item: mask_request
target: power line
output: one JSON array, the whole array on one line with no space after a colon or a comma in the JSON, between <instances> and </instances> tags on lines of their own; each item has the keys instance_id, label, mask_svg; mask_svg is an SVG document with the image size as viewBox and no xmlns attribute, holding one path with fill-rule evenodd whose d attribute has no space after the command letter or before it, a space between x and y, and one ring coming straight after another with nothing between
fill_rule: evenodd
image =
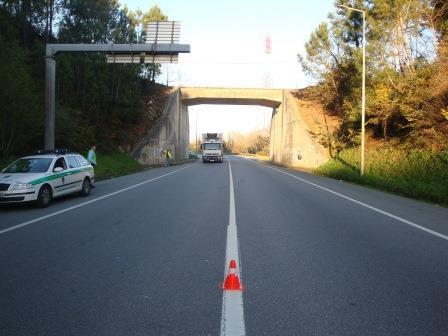
<instances>
[{"instance_id":1,"label":"power line","mask_svg":"<svg viewBox=\"0 0 448 336\"><path fill-rule=\"evenodd\" d=\"M253 62L249 61L245 62L239 61L241 62L221 62L201 61L186 61L180 60L178 64L180 65L185 64L200 64L221 65L265 65L265 62L261 61L257 62ZM270 63L277 64L298 64L298 62L296 61L273 61Z\"/></svg>"}]
</instances>

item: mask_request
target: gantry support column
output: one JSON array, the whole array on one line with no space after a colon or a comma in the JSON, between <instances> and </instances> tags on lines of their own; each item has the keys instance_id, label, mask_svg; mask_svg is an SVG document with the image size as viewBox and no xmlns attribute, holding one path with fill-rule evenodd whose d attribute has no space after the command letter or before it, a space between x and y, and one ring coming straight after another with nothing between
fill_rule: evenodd
<instances>
[{"instance_id":1,"label":"gantry support column","mask_svg":"<svg viewBox=\"0 0 448 336\"><path fill-rule=\"evenodd\" d=\"M45 94L45 149L51 150L54 149L55 139L55 80L56 62L53 56L46 56L46 60L45 71L46 75Z\"/></svg>"}]
</instances>

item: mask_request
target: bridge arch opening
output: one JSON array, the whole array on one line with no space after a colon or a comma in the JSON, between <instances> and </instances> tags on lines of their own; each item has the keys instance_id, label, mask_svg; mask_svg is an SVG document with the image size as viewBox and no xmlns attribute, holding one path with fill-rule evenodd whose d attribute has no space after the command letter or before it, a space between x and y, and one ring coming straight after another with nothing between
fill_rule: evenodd
<instances>
[{"instance_id":1,"label":"bridge arch opening","mask_svg":"<svg viewBox=\"0 0 448 336\"><path fill-rule=\"evenodd\" d=\"M195 141L197 151L197 143L203 133L213 132L222 133L229 144L232 143L230 137L234 136L238 137L240 144L233 149L239 151L247 151L250 147L252 152L255 144L248 144L246 148L242 142L245 137L247 142L256 142L249 139L248 133L265 138L267 143L264 147L269 146L269 137L270 121L273 110L277 108L281 105L283 97L282 90L271 89L243 88L190 87L180 89L181 95L181 102L187 109L189 115L190 127L190 142ZM262 151L267 153L270 150L262 149L262 146L257 146Z\"/></svg>"},{"instance_id":2,"label":"bridge arch opening","mask_svg":"<svg viewBox=\"0 0 448 336\"><path fill-rule=\"evenodd\" d=\"M241 142L243 138L247 138L251 135L254 136L259 135L269 139L270 125L273 108L264 106L256 105L211 104L200 104L188 106L189 124L190 133L189 136L190 148L199 151L200 147L200 141L202 133L222 133L227 144L229 144L228 149L232 149L230 146L231 140L236 141L236 137ZM241 149L241 143L238 148Z\"/></svg>"}]
</instances>

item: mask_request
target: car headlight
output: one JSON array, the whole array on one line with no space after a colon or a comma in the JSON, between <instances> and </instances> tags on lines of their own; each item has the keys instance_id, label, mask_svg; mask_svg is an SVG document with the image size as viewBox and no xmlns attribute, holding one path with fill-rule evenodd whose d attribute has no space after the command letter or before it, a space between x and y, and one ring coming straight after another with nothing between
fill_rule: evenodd
<instances>
[{"instance_id":1,"label":"car headlight","mask_svg":"<svg viewBox=\"0 0 448 336\"><path fill-rule=\"evenodd\" d=\"M32 188L32 185L30 183L26 183L16 182L17 183L13 184L12 188L9 190L17 190L28 189Z\"/></svg>"}]
</instances>

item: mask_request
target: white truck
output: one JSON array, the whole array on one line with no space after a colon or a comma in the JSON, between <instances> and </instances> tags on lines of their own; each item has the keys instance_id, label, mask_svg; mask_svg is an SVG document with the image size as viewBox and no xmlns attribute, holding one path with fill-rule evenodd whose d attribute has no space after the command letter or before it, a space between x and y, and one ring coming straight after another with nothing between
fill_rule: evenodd
<instances>
[{"instance_id":1,"label":"white truck","mask_svg":"<svg viewBox=\"0 0 448 336\"><path fill-rule=\"evenodd\" d=\"M202 152L202 158L203 162L218 162L223 163L223 154L224 150L223 145L223 138L222 133L202 133L202 142L201 146Z\"/></svg>"}]
</instances>

